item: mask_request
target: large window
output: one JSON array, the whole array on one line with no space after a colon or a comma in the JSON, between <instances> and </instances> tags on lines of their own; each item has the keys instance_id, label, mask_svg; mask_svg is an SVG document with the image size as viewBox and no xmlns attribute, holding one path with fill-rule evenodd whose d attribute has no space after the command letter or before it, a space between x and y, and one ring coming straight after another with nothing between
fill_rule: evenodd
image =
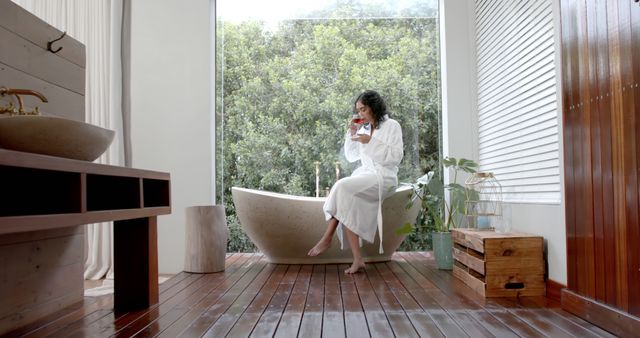
<instances>
[{"instance_id":1,"label":"large window","mask_svg":"<svg viewBox=\"0 0 640 338\"><path fill-rule=\"evenodd\" d=\"M267 2L259 1L219 0L217 4L216 47L216 182L217 200L226 203L230 226L236 223L229 188L237 186L308 196L315 196L315 161L320 162L320 179L322 190L335 182L335 166L339 164L342 177L350 174L356 165L346 162L342 150L344 133L353 108L353 100L362 90L375 89L385 97L392 117L401 123L404 135L405 155L398 175L401 182L413 181L423 173L436 167L439 152L438 129L440 111L439 32L437 1L402 1L403 7L397 7L397 1L316 1L311 4L299 1Z\"/></svg>"}]
</instances>

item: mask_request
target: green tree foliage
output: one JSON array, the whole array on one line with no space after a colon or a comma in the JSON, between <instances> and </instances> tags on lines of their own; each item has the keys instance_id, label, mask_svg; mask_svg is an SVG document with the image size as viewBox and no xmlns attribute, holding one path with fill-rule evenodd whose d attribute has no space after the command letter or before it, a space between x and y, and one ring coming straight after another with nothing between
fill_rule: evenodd
<instances>
[{"instance_id":1,"label":"green tree foliage","mask_svg":"<svg viewBox=\"0 0 640 338\"><path fill-rule=\"evenodd\" d=\"M335 162L341 163L341 177L349 175L356 165L347 163L341 151L347 124L351 116L355 97L364 90L375 89L385 97L392 118L398 120L403 129L405 155L398 176L401 182L412 182L427 171L437 169L438 159L439 78L438 32L436 19L416 18L411 19L367 19L295 20L282 22L277 30L269 31L258 22L230 23L221 21L218 25L217 66L221 79L217 87L222 89L217 96L217 157L218 199L223 198L229 218L236 224L230 188L236 186L307 196L315 196L315 161L321 161L320 187L330 187L335 180Z\"/></svg>"}]
</instances>

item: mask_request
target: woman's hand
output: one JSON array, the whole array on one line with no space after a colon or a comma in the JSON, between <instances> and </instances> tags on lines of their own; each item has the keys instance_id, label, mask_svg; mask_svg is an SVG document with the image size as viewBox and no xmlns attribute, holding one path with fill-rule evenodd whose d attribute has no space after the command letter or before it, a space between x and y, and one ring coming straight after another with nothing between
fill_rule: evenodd
<instances>
[{"instance_id":1,"label":"woman's hand","mask_svg":"<svg viewBox=\"0 0 640 338\"><path fill-rule=\"evenodd\" d=\"M367 134L358 134L355 136L351 137L351 140L357 142L359 142L365 144L369 143L371 139L371 136Z\"/></svg>"},{"instance_id":2,"label":"woman's hand","mask_svg":"<svg viewBox=\"0 0 640 338\"><path fill-rule=\"evenodd\" d=\"M357 131L361 126L363 124L359 123L354 123L354 120L351 120L348 125L349 131L351 136L357 135L356 134Z\"/></svg>"}]
</instances>

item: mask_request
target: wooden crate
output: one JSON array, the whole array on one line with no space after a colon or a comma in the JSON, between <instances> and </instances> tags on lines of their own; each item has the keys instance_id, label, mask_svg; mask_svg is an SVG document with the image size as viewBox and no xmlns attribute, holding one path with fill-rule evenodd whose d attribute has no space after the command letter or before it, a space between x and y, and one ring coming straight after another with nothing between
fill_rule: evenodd
<instances>
[{"instance_id":1,"label":"wooden crate","mask_svg":"<svg viewBox=\"0 0 640 338\"><path fill-rule=\"evenodd\" d=\"M467 285L484 297L537 296L545 295L545 284L544 280L545 268L543 257L543 237L521 233L500 234L492 231L483 231L467 229L453 229L452 234L454 247L453 252L454 261L453 274Z\"/></svg>"}]
</instances>

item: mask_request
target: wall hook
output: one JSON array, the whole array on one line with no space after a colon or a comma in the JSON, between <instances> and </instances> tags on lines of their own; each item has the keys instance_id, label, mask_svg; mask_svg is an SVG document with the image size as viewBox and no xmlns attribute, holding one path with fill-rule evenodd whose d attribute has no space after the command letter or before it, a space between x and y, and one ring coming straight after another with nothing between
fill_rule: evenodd
<instances>
[{"instance_id":1,"label":"wall hook","mask_svg":"<svg viewBox=\"0 0 640 338\"><path fill-rule=\"evenodd\" d=\"M55 54L56 53L57 53L63 49L63 47L59 47L55 50L52 49L52 45L53 43L62 39L66 36L66 31L58 38L48 42L47 45L47 50Z\"/></svg>"}]
</instances>

